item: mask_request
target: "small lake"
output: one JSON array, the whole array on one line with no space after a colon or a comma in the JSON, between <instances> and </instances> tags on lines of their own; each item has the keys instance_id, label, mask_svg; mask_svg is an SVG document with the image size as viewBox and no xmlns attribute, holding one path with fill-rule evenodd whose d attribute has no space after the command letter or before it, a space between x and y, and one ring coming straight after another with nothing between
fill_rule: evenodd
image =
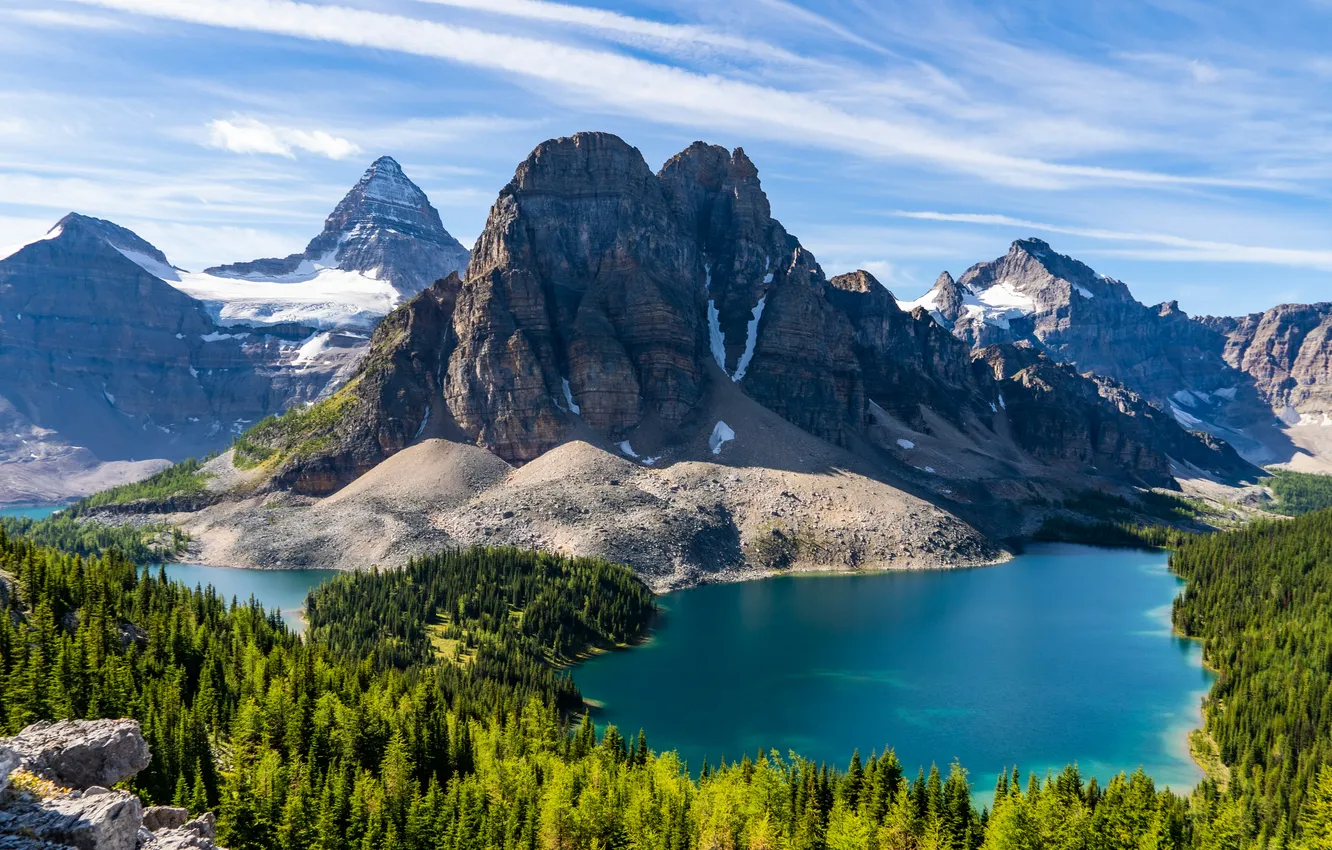
<instances>
[{"instance_id":1,"label":"small lake","mask_svg":"<svg viewBox=\"0 0 1332 850\"><path fill-rule=\"evenodd\" d=\"M253 595L269 612L279 608L287 625L299 633L305 629L300 614L306 597L311 589L338 574L337 570L265 570L207 566L192 564L169 563L165 567L168 577L191 587L213 585L221 597L229 603L233 597L243 604Z\"/></svg>"},{"instance_id":2,"label":"small lake","mask_svg":"<svg viewBox=\"0 0 1332 850\"><path fill-rule=\"evenodd\" d=\"M986 803L999 771L1015 764L1040 775L1077 760L1084 778L1094 774L1103 784L1115 773L1142 767L1159 783L1186 792L1203 776L1188 754L1186 731L1201 725L1200 700L1213 679L1202 667L1200 646L1173 635L1170 625L1171 602L1184 583L1167 570L1167 554L1055 544L1035 546L1008 564L984 569L787 577L682 590L659 598L663 614L649 643L630 650L599 655L572 671L584 697L599 704L593 718L619 726L629 737L644 727L653 750L677 749L692 768L772 748L844 767L852 753L894 747L909 774L936 762L944 772L955 758L969 770L978 799Z\"/></svg>"},{"instance_id":3,"label":"small lake","mask_svg":"<svg viewBox=\"0 0 1332 850\"><path fill-rule=\"evenodd\" d=\"M43 519L68 506L64 504L54 505L13 505L0 507L0 517L15 517L33 519Z\"/></svg>"}]
</instances>

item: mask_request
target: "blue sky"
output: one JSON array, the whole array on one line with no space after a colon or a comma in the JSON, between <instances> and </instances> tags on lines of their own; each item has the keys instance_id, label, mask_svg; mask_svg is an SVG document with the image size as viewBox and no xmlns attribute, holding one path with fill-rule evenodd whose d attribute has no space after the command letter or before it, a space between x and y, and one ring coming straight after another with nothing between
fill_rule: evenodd
<instances>
[{"instance_id":1,"label":"blue sky","mask_svg":"<svg viewBox=\"0 0 1332 850\"><path fill-rule=\"evenodd\" d=\"M815 253L829 275L865 267L903 298L922 293L938 273L999 256L1014 238L1035 235L1129 285L1143 302L1177 299L1191 313L1236 314L1287 301L1332 300L1332 51L1332 0L1265 4L1182 0L991 3L846 0L692 0L574 5L531 0L342 0L0 0L0 247L34 239L69 209L111 219L137 230L185 268L300 251L342 194L377 155L391 153L429 194L449 230L470 246L513 167L541 140L590 128L615 132L640 149L654 168L695 139L745 148L758 166L776 216Z\"/></svg>"}]
</instances>

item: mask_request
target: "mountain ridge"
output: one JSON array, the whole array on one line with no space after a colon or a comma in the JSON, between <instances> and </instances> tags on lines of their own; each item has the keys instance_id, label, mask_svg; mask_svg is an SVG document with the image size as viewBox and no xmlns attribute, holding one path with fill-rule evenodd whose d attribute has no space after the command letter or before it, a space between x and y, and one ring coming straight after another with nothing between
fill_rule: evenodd
<instances>
[{"instance_id":1,"label":"mountain ridge","mask_svg":"<svg viewBox=\"0 0 1332 850\"><path fill-rule=\"evenodd\" d=\"M827 278L812 255L772 217L754 165L743 153L696 142L653 174L638 150L610 134L586 133L542 143L523 161L499 195L464 276L450 275L399 307L378 326L358 375L325 402L248 431L234 452L214 461L213 506L179 519L202 540L206 558L257 558L257 565L351 566L364 556L352 546L328 553L325 529L339 526L382 558L401 559L421 539L437 546L494 541L613 556L649 570L661 587L760 568L778 538L808 567L880 566L987 562L1002 555L996 539L1029 532L1046 509L1087 489L1178 487L1177 476L1240 482L1260 474L1223 442L1190 431L1123 385L1060 365L1026 340L998 343L979 356L921 308L906 313L867 271ZM460 447L430 462L441 480L452 475L448 458L478 458L476 447L509 466L482 488L431 508L428 477L404 492L383 469L432 441ZM585 486L570 491L539 471L554 465ZM644 525L630 540L609 531L631 514ZM255 524L256 512L282 505L272 534ZM886 507L906 525L884 526L870 515ZM775 501L764 481L780 482L795 502ZM248 555L221 542L263 539ZM674 524L691 510L712 522ZM845 486L862 495L850 505L836 492ZM498 507L505 502L531 505L532 514ZM708 563L698 553L733 553Z\"/></svg>"}]
</instances>

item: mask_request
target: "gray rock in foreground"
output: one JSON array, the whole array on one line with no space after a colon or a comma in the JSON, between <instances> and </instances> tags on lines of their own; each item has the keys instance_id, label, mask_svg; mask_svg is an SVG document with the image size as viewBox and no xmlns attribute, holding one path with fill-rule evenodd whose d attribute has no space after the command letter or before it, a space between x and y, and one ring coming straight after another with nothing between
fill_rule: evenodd
<instances>
[{"instance_id":1,"label":"gray rock in foreground","mask_svg":"<svg viewBox=\"0 0 1332 850\"><path fill-rule=\"evenodd\" d=\"M87 788L93 786L110 786L135 775L149 765L150 754L138 722L131 720L97 720L93 721L77 721L41 722L27 727L15 738L9 740L8 745L20 755L24 769L66 788Z\"/></svg>"},{"instance_id":2,"label":"gray rock in foreground","mask_svg":"<svg viewBox=\"0 0 1332 850\"><path fill-rule=\"evenodd\" d=\"M214 819L211 813L190 820L185 809L155 805L145 810L137 795L105 787L132 777L148 765L151 756L137 720L100 720L34 723L12 738L0 739L0 850L217 850ZM10 775L18 769L32 775L16 787ZM32 785L32 776L49 783L43 790Z\"/></svg>"}]
</instances>

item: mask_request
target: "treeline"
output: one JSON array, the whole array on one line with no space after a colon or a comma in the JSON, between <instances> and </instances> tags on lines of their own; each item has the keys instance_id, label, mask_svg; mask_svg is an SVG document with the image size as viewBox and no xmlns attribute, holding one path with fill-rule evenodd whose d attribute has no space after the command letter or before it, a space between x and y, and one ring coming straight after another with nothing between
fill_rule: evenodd
<instances>
[{"instance_id":1,"label":"treeline","mask_svg":"<svg viewBox=\"0 0 1332 850\"><path fill-rule=\"evenodd\" d=\"M1149 549L1174 548L1193 537L1194 533L1170 526L1160 525L1144 525L1127 522L1086 522L1063 516L1056 516L1047 518L1033 536L1034 540L1041 542L1065 542L1099 546Z\"/></svg>"},{"instance_id":2,"label":"treeline","mask_svg":"<svg viewBox=\"0 0 1332 850\"><path fill-rule=\"evenodd\" d=\"M1332 508L1332 475L1303 473L1286 470L1272 470L1273 477L1268 483L1277 500L1274 510L1292 516L1297 516L1325 509Z\"/></svg>"},{"instance_id":3,"label":"treeline","mask_svg":"<svg viewBox=\"0 0 1332 850\"><path fill-rule=\"evenodd\" d=\"M166 502L170 500L195 499L205 497L210 474L201 470L204 462L211 458L201 461L195 458L188 458L142 480L121 485L96 493L77 502L65 511L72 516L106 506L126 504L142 500L154 502Z\"/></svg>"},{"instance_id":4,"label":"treeline","mask_svg":"<svg viewBox=\"0 0 1332 850\"><path fill-rule=\"evenodd\" d=\"M1203 639L1205 660L1221 673L1205 703L1206 727L1218 745L1222 760L1231 768L1233 793L1243 803L1247 828L1260 839L1290 833L1303 815L1318 813L1319 804L1310 805L1307 794L1332 761L1332 510L1289 520L1257 522L1236 531L1191 539L1174 551L1172 567L1190 583L1175 604L1174 620L1182 634ZM1315 846L1332 847L1331 830L1323 836L1329 843Z\"/></svg>"}]
</instances>

